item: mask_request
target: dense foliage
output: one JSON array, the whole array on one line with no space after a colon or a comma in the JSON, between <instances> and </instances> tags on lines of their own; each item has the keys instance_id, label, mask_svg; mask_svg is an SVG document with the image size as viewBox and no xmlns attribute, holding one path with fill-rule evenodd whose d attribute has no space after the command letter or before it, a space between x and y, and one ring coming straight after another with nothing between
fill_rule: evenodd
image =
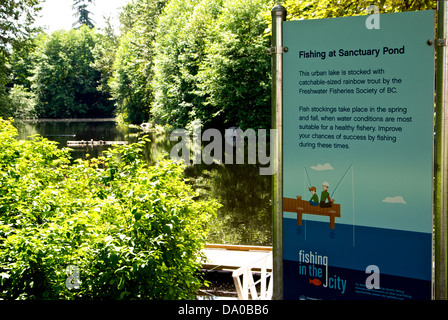
<instances>
[{"instance_id":1,"label":"dense foliage","mask_svg":"<svg viewBox=\"0 0 448 320\"><path fill-rule=\"evenodd\" d=\"M184 128L196 118L195 112L198 106L204 101L197 93L197 75L199 67L203 63L205 46L210 30L210 26L214 21L218 11L219 1L172 0L165 7L158 23L157 37L155 43L155 54L154 79L152 83L154 94L154 101L150 110L157 122L171 125L178 128Z\"/></svg>"},{"instance_id":2,"label":"dense foliage","mask_svg":"<svg viewBox=\"0 0 448 320\"><path fill-rule=\"evenodd\" d=\"M8 65L10 58L11 49L18 51L25 51L30 41L35 35L38 30L33 24L40 9L40 0L0 0L0 116L14 116L15 108L14 102L10 100L9 96L10 78L10 70Z\"/></svg>"},{"instance_id":3,"label":"dense foliage","mask_svg":"<svg viewBox=\"0 0 448 320\"><path fill-rule=\"evenodd\" d=\"M197 201L191 187L184 182L182 175L183 168L167 160L161 160L154 166L148 166L140 155L145 141L119 147L96 159L76 160L71 164L68 150L59 148L52 142L38 136L26 141L13 139L17 132L10 122L0 119L0 299L168 299L191 298L202 284L197 273L201 266L201 249L205 244L207 231L204 227L209 217L214 214L217 206L214 202ZM71 289L65 282L71 275L69 266L77 266L79 270L80 287Z\"/></svg>"},{"instance_id":4,"label":"dense foliage","mask_svg":"<svg viewBox=\"0 0 448 320\"><path fill-rule=\"evenodd\" d=\"M123 33L120 38L119 45L113 67L113 75L109 81L113 98L116 102L117 112L124 120L133 123L139 123L148 120L150 107L153 100L153 91L150 84L153 78L154 66L154 41L158 17L167 0L154 0L152 1L136 1L132 2L125 7L120 19L123 27Z\"/></svg>"},{"instance_id":5,"label":"dense foliage","mask_svg":"<svg viewBox=\"0 0 448 320\"><path fill-rule=\"evenodd\" d=\"M97 89L102 77L101 71L94 68L93 64L96 60L95 49L102 41L103 36L86 26L68 31L57 31L48 36L42 36L37 46L35 68L33 72L32 87L37 97L38 102L36 108L37 113L40 117L49 118L76 118L89 116L93 117L100 116L106 117L112 115L113 103L109 100L110 95Z\"/></svg>"},{"instance_id":6,"label":"dense foliage","mask_svg":"<svg viewBox=\"0 0 448 320\"><path fill-rule=\"evenodd\" d=\"M186 127L197 119L206 126L218 128L235 125L244 128L270 127L270 57L265 53L271 39L265 33L267 25L263 15L270 10L269 1L261 0L240 1L230 0L215 0L191 1L172 0L167 4L159 21L156 40L155 75L153 84L155 100L151 111L156 121L176 127Z\"/></svg>"},{"instance_id":7,"label":"dense foliage","mask_svg":"<svg viewBox=\"0 0 448 320\"><path fill-rule=\"evenodd\" d=\"M199 67L199 94L207 99L198 109L197 116L203 123L211 122L216 128L222 123L226 128L233 125L246 129L270 128L271 122L271 88L270 83L271 59L266 50L270 44L270 36L266 32L268 25L264 15L271 9L270 1L261 0L233 1L224 1L222 10L215 23L211 25L213 36L207 40L204 61Z\"/></svg>"},{"instance_id":8,"label":"dense foliage","mask_svg":"<svg viewBox=\"0 0 448 320\"><path fill-rule=\"evenodd\" d=\"M369 0L360 0L356 1L348 0L327 0L323 1L311 0L285 0L284 5L288 12L288 20L303 19L328 18L334 17L351 16L355 15L366 14L366 9L371 5L376 5L379 9L381 13L386 13L421 10L436 9L437 7L437 1L427 0L379 0L375 1Z\"/></svg>"}]
</instances>

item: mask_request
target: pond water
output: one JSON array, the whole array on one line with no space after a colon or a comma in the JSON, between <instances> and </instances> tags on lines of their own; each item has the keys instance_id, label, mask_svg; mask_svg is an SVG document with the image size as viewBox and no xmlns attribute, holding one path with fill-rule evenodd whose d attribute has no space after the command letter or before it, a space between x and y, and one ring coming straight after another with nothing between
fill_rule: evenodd
<instances>
[{"instance_id":1,"label":"pond water","mask_svg":"<svg viewBox=\"0 0 448 320\"><path fill-rule=\"evenodd\" d=\"M256 245L272 246L271 193L271 175L259 175L259 166L250 164L197 164L186 167L185 174L203 198L213 198L222 204L217 216L210 224L209 243ZM38 134L50 140L58 142L60 147L67 147L67 141L87 141L94 140L135 142L143 132L138 128L134 128L117 124L113 121L41 121L35 122L16 123L19 133L19 139L27 139L30 135ZM152 164L161 156L169 157L170 150L177 142L170 141L169 134L158 132L145 132L151 140L147 145L144 155L148 163ZM98 146L84 145L77 147L70 147L73 158L95 157L111 146L100 145Z\"/></svg>"}]
</instances>

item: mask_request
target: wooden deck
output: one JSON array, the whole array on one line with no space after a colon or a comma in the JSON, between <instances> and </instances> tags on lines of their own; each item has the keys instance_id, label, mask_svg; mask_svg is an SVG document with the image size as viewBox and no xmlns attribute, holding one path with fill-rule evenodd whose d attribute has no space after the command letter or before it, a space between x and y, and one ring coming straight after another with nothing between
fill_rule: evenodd
<instances>
[{"instance_id":1,"label":"wooden deck","mask_svg":"<svg viewBox=\"0 0 448 320\"><path fill-rule=\"evenodd\" d=\"M231 271L238 299L247 301L250 297L253 300L268 300L272 299L273 288L272 273L272 247L249 246L214 244L208 244L203 252L208 260L203 264L203 269L210 271L219 270L224 270ZM259 280L255 281L254 274L259 274Z\"/></svg>"},{"instance_id":2,"label":"wooden deck","mask_svg":"<svg viewBox=\"0 0 448 320\"><path fill-rule=\"evenodd\" d=\"M261 264L257 264L261 260L269 255L272 255L272 247L256 246L226 245L222 244L208 244L203 251L208 260L203 264L203 268L209 270L227 270L232 271L251 264L253 270L261 269ZM268 264L268 269L272 271L272 259Z\"/></svg>"},{"instance_id":3,"label":"wooden deck","mask_svg":"<svg viewBox=\"0 0 448 320\"><path fill-rule=\"evenodd\" d=\"M312 214L317 215L326 216L330 217L330 228L333 229L335 228L335 217L341 217L341 205L333 203L330 208L322 208L318 206L312 206L308 201L302 200L302 196L297 196L296 199L292 198L283 198L283 212L297 212L297 224L302 226L302 214Z\"/></svg>"}]
</instances>

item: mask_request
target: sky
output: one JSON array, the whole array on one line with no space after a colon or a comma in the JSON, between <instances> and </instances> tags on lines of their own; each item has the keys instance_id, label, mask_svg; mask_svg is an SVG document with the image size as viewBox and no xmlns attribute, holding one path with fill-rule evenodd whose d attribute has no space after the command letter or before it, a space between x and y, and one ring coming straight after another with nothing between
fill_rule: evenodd
<instances>
[{"instance_id":1,"label":"sky","mask_svg":"<svg viewBox=\"0 0 448 320\"><path fill-rule=\"evenodd\" d=\"M70 30L76 19L73 15L74 11L72 9L73 0L45 0L42 4L42 9L40 12L41 17L36 20L36 24L45 28L44 30L48 33L61 29ZM102 28L106 25L103 16L111 16L111 20L115 27L117 32L119 24L118 15L121 7L127 4L130 0L95 0L94 5L90 3L88 8L93 14L92 18L97 28Z\"/></svg>"}]
</instances>

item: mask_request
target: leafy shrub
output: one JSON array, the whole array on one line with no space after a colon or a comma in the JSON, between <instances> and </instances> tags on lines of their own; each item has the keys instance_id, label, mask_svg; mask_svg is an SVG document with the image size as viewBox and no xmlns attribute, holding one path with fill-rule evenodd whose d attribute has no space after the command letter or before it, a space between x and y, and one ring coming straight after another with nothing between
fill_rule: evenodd
<instances>
[{"instance_id":1,"label":"leafy shrub","mask_svg":"<svg viewBox=\"0 0 448 320\"><path fill-rule=\"evenodd\" d=\"M155 166L148 166L141 155L145 140L112 149L100 158L71 160L69 150L57 147L56 143L35 135L32 140L20 141L13 138L18 133L9 121L0 119L0 298L5 299L177 299L192 298L202 284L198 271L201 266L201 252L207 237L206 222L214 214L219 205L210 201L197 201L191 187L184 182L182 167L162 158ZM74 288L66 285L67 279L72 275L69 266L78 266L80 285Z\"/></svg>"},{"instance_id":2,"label":"leafy shrub","mask_svg":"<svg viewBox=\"0 0 448 320\"><path fill-rule=\"evenodd\" d=\"M36 98L33 92L31 92L21 85L15 84L11 89L9 93L9 98L10 98L14 113L14 117L17 119L36 118L35 110L34 110L36 103Z\"/></svg>"}]
</instances>

